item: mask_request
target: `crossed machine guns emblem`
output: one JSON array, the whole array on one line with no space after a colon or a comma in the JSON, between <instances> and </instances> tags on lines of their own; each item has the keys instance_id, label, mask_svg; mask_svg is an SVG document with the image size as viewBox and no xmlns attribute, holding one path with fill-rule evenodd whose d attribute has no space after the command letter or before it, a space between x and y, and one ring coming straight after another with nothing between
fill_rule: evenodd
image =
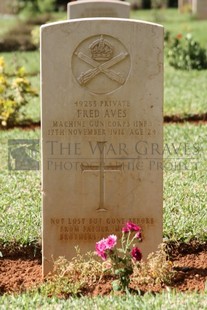
<instances>
[{"instance_id":1,"label":"crossed machine guns emblem","mask_svg":"<svg viewBox=\"0 0 207 310\"><path fill-rule=\"evenodd\" d=\"M102 34L101 37L93 42L89 47L91 54L91 58L87 55L80 51L76 51L74 54L80 59L86 63L93 67L93 68L81 73L77 79L80 85L84 86L92 80L99 74L102 73L106 75L110 79L117 82L118 84L123 85L126 79L122 74L111 69L109 69L123 60L128 56L128 52L121 52L113 57L114 49L111 43L107 40L103 38Z\"/></svg>"}]
</instances>

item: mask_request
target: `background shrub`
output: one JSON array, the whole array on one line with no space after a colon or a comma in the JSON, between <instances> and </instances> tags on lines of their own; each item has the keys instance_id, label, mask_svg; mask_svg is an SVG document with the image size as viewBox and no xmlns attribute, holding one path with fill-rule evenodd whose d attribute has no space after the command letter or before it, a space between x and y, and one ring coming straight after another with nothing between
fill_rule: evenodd
<instances>
[{"instance_id":1,"label":"background shrub","mask_svg":"<svg viewBox=\"0 0 207 310\"><path fill-rule=\"evenodd\" d=\"M39 28L40 25L44 24L50 20L52 16L48 13L47 13L34 18L31 18L23 22L19 22L4 35L0 42L0 52L15 51L29 51L36 50L39 46L39 42L38 44L37 42L33 40L33 30L36 28L40 29ZM36 30L37 35L39 35L39 31L40 30ZM39 38L35 38L39 41Z\"/></svg>"},{"instance_id":2,"label":"background shrub","mask_svg":"<svg viewBox=\"0 0 207 310\"><path fill-rule=\"evenodd\" d=\"M197 70L207 69L207 51L196 41L195 41L190 33L188 34L184 37L180 34L179 34L175 37L172 40L168 32L168 35L166 39L167 43L166 48L167 46L167 56L170 65L177 69L188 70L196 69Z\"/></svg>"},{"instance_id":3,"label":"background shrub","mask_svg":"<svg viewBox=\"0 0 207 310\"><path fill-rule=\"evenodd\" d=\"M9 51L28 51L35 50L36 46L32 43L31 36L31 32L33 28L33 26L26 23L20 23L6 33L0 43L0 52Z\"/></svg>"},{"instance_id":4,"label":"background shrub","mask_svg":"<svg viewBox=\"0 0 207 310\"><path fill-rule=\"evenodd\" d=\"M26 77L24 67L19 67L15 73L14 79L8 77L5 71L5 63L3 57L0 57L0 127L10 127L16 125L21 118L24 114L22 108L28 103L30 98L37 95L37 92L31 87L31 83L29 81Z\"/></svg>"},{"instance_id":5,"label":"background shrub","mask_svg":"<svg viewBox=\"0 0 207 310\"><path fill-rule=\"evenodd\" d=\"M55 4L55 0L17 0L17 8L19 12L25 16L31 16L42 13L50 12L54 11Z\"/></svg>"}]
</instances>

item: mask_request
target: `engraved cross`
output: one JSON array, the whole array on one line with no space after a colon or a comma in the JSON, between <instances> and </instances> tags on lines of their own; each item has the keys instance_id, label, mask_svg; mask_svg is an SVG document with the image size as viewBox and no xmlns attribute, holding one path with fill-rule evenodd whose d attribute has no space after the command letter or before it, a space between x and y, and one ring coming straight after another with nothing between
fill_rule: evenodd
<instances>
[{"instance_id":1,"label":"engraved cross","mask_svg":"<svg viewBox=\"0 0 207 310\"><path fill-rule=\"evenodd\" d=\"M105 172L108 171L116 171L120 172L122 169L123 164L115 165L105 165L104 158L104 153L105 145L106 141L102 142L97 142L99 151L100 153L100 164L98 165L87 165L81 164L81 168L82 172L98 171L100 176L99 179L99 197L100 195L99 202L99 207L95 210L100 211L107 211L107 210L104 205L105 187Z\"/></svg>"}]
</instances>

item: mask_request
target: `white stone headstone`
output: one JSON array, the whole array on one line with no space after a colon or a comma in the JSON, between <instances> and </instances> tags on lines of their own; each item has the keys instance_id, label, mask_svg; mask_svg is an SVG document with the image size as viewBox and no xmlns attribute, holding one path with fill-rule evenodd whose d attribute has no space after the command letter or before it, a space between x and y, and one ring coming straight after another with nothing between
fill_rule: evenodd
<instances>
[{"instance_id":1,"label":"white stone headstone","mask_svg":"<svg viewBox=\"0 0 207 310\"><path fill-rule=\"evenodd\" d=\"M0 14L14 14L16 13L15 6L15 0L1 0L0 3Z\"/></svg>"},{"instance_id":2,"label":"white stone headstone","mask_svg":"<svg viewBox=\"0 0 207 310\"><path fill-rule=\"evenodd\" d=\"M81 1L72 2L68 3L67 10L69 19L81 18L94 17L106 17L125 18L129 18L130 12L130 4L125 2L117 1L95 0L97 1L91 0Z\"/></svg>"},{"instance_id":3,"label":"white stone headstone","mask_svg":"<svg viewBox=\"0 0 207 310\"><path fill-rule=\"evenodd\" d=\"M190 12L192 9L192 0L178 0L178 8L181 13Z\"/></svg>"},{"instance_id":4,"label":"white stone headstone","mask_svg":"<svg viewBox=\"0 0 207 310\"><path fill-rule=\"evenodd\" d=\"M143 230L143 241L140 246L145 256L155 250L162 239L162 140L163 60L163 27L155 24L124 19L94 18L93 19L73 20L41 26L41 92L42 110L41 114L42 134L42 175L43 209L43 273L47 274L52 268L53 260L61 256L71 259L75 254L75 248L77 244L83 252L95 249L95 243L110 234L121 236L121 228L129 220L140 225Z\"/></svg>"},{"instance_id":5,"label":"white stone headstone","mask_svg":"<svg viewBox=\"0 0 207 310\"><path fill-rule=\"evenodd\" d=\"M192 0L192 11L193 15L197 17L199 19L207 19L207 0Z\"/></svg>"}]
</instances>

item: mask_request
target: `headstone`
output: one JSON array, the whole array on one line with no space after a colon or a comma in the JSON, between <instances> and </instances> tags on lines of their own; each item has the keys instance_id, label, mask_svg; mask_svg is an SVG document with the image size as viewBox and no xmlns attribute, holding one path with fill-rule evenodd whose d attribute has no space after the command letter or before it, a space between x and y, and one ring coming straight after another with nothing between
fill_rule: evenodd
<instances>
[{"instance_id":1,"label":"headstone","mask_svg":"<svg viewBox=\"0 0 207 310\"><path fill-rule=\"evenodd\" d=\"M190 12L192 9L192 0L178 0L178 8L181 13L183 13Z\"/></svg>"},{"instance_id":2,"label":"headstone","mask_svg":"<svg viewBox=\"0 0 207 310\"><path fill-rule=\"evenodd\" d=\"M196 18L201 19L207 19L207 0L192 0L192 12L195 17L196 15Z\"/></svg>"},{"instance_id":3,"label":"headstone","mask_svg":"<svg viewBox=\"0 0 207 310\"><path fill-rule=\"evenodd\" d=\"M91 0L87 1L82 1L72 2L68 3L67 10L69 19L81 18L94 17L106 17L125 18L129 18L130 12L130 4L128 3L123 2L119 1L107 1L101 0L93 1L95 0Z\"/></svg>"},{"instance_id":4,"label":"headstone","mask_svg":"<svg viewBox=\"0 0 207 310\"><path fill-rule=\"evenodd\" d=\"M16 12L15 7L15 1L13 0L1 0L0 3L0 14L12 14L16 13L15 10Z\"/></svg>"},{"instance_id":5,"label":"headstone","mask_svg":"<svg viewBox=\"0 0 207 310\"><path fill-rule=\"evenodd\" d=\"M144 256L155 250L162 239L162 121L163 71L163 27L155 24L123 19L94 18L90 19L74 20L45 25L41 29L41 45L42 119L42 181L43 203L43 271L46 275L52 268L53 260L61 256L71 259L75 254L75 246L79 246L82 252L94 251L96 242L110 234L120 236L123 225L129 220L140 225L143 230L143 241L141 246Z\"/></svg>"}]
</instances>

